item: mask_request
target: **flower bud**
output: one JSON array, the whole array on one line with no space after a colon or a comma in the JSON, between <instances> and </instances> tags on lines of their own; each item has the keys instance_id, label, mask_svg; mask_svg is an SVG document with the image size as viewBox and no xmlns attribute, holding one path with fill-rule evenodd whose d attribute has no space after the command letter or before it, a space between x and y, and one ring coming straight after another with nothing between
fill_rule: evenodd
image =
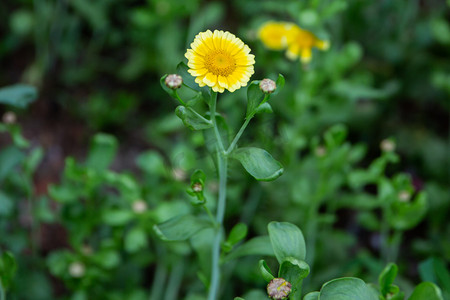
<instances>
[{"instance_id":1,"label":"flower bud","mask_svg":"<svg viewBox=\"0 0 450 300\"><path fill-rule=\"evenodd\" d=\"M263 79L260 83L259 85L262 92L268 94L273 93L276 89L276 84L273 80L269 79Z\"/></svg>"},{"instance_id":2,"label":"flower bud","mask_svg":"<svg viewBox=\"0 0 450 300\"><path fill-rule=\"evenodd\" d=\"M93 250L91 246L86 244L84 244L83 246L82 244L81 251L84 255L89 256L93 254Z\"/></svg>"},{"instance_id":3,"label":"flower bud","mask_svg":"<svg viewBox=\"0 0 450 300\"><path fill-rule=\"evenodd\" d=\"M132 207L133 211L137 214L139 214L144 213L147 209L147 203L143 200L138 200L134 202L133 201Z\"/></svg>"},{"instance_id":4,"label":"flower bud","mask_svg":"<svg viewBox=\"0 0 450 300\"><path fill-rule=\"evenodd\" d=\"M184 181L186 179L187 175L186 176L186 171L180 168L174 168L172 171L173 178L178 181Z\"/></svg>"},{"instance_id":5,"label":"flower bud","mask_svg":"<svg viewBox=\"0 0 450 300\"><path fill-rule=\"evenodd\" d=\"M74 262L70 264L69 269L69 273L72 277L77 278L78 278L82 277L85 273L85 267L83 263L79 262Z\"/></svg>"},{"instance_id":6,"label":"flower bud","mask_svg":"<svg viewBox=\"0 0 450 300\"><path fill-rule=\"evenodd\" d=\"M182 77L176 74L169 74L165 79L165 85L169 88L174 90L180 88L183 82Z\"/></svg>"},{"instance_id":7,"label":"flower bud","mask_svg":"<svg viewBox=\"0 0 450 300\"><path fill-rule=\"evenodd\" d=\"M287 298L291 291L292 286L289 282L282 278L275 278L271 280L267 286L267 290L268 296L272 299L276 300L287 299Z\"/></svg>"},{"instance_id":8,"label":"flower bud","mask_svg":"<svg viewBox=\"0 0 450 300\"><path fill-rule=\"evenodd\" d=\"M326 148L323 146L318 146L315 150L315 155L318 157L324 157L326 154Z\"/></svg>"},{"instance_id":9,"label":"flower bud","mask_svg":"<svg viewBox=\"0 0 450 300\"><path fill-rule=\"evenodd\" d=\"M5 113L2 118L3 123L8 124L14 124L16 122L17 118L15 113L10 111L9 111Z\"/></svg>"},{"instance_id":10,"label":"flower bud","mask_svg":"<svg viewBox=\"0 0 450 300\"><path fill-rule=\"evenodd\" d=\"M380 143L380 147L382 151L386 152L390 152L394 151L396 146L394 141L393 141L390 139L385 139Z\"/></svg>"},{"instance_id":11,"label":"flower bud","mask_svg":"<svg viewBox=\"0 0 450 300\"><path fill-rule=\"evenodd\" d=\"M411 197L411 195L408 191L404 190L403 190L398 193L398 197L399 201L404 202L409 202Z\"/></svg>"},{"instance_id":12,"label":"flower bud","mask_svg":"<svg viewBox=\"0 0 450 300\"><path fill-rule=\"evenodd\" d=\"M203 190L203 185L201 183L197 182L192 185L192 190L197 193L202 192Z\"/></svg>"}]
</instances>

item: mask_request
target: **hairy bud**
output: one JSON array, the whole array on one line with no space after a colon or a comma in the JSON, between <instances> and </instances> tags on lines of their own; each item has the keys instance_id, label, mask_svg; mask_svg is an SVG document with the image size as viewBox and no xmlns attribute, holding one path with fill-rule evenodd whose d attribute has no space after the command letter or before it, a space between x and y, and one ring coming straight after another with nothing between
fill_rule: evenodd
<instances>
[{"instance_id":1,"label":"hairy bud","mask_svg":"<svg viewBox=\"0 0 450 300\"><path fill-rule=\"evenodd\" d=\"M271 280L267 286L267 290L268 296L272 299L276 300L287 299L291 291L292 286L289 282L282 278L275 278Z\"/></svg>"},{"instance_id":2,"label":"hairy bud","mask_svg":"<svg viewBox=\"0 0 450 300\"><path fill-rule=\"evenodd\" d=\"M172 89L176 89L180 88L183 82L182 78L180 75L174 74L169 74L165 79L165 84L168 88Z\"/></svg>"},{"instance_id":3,"label":"hairy bud","mask_svg":"<svg viewBox=\"0 0 450 300\"><path fill-rule=\"evenodd\" d=\"M273 93L276 89L276 84L273 80L269 79L263 79L260 83L259 85L262 92L268 94Z\"/></svg>"}]
</instances>

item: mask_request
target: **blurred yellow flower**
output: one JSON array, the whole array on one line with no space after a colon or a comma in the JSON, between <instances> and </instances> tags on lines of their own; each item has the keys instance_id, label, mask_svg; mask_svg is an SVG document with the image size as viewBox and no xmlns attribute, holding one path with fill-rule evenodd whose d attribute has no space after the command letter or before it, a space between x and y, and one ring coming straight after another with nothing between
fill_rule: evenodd
<instances>
[{"instance_id":1,"label":"blurred yellow flower","mask_svg":"<svg viewBox=\"0 0 450 300\"><path fill-rule=\"evenodd\" d=\"M329 47L329 42L319 39L312 33L299 27L295 24L286 22L282 22L268 21L261 26L259 30L258 35L261 40L266 47L273 50L280 50L287 49L286 55L289 59L296 60L299 56L302 62L306 63L310 61L312 57L312 48L314 47L323 50L327 50Z\"/></svg>"},{"instance_id":2,"label":"blurred yellow flower","mask_svg":"<svg viewBox=\"0 0 450 300\"><path fill-rule=\"evenodd\" d=\"M243 86L246 86L251 76L254 72L253 64L255 64L254 55L250 54L250 48L234 35L226 31L215 30L214 33L209 30L198 34L191 45L191 49L188 49L185 56L188 60L189 73L195 77L195 81L200 87L207 86L211 87L213 91L222 93L226 89L233 92Z\"/></svg>"},{"instance_id":3,"label":"blurred yellow flower","mask_svg":"<svg viewBox=\"0 0 450 300\"><path fill-rule=\"evenodd\" d=\"M268 21L261 26L258 32L258 37L264 44L268 48L274 50L281 50L285 49L292 41L292 37L294 36L292 31L296 29L296 25L292 23L286 22L282 22Z\"/></svg>"}]
</instances>

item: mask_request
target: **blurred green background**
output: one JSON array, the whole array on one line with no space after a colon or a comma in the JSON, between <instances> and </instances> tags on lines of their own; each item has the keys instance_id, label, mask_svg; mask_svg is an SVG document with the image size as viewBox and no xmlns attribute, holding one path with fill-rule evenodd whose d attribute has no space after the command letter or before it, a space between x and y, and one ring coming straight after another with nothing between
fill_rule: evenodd
<instances>
[{"instance_id":1,"label":"blurred green background","mask_svg":"<svg viewBox=\"0 0 450 300\"><path fill-rule=\"evenodd\" d=\"M360 1L328 0L281 1L113 0L2 0L0 4L0 87L23 83L36 86L39 97L25 109L0 103L0 116L12 110L23 135L30 143L22 142L16 128L0 135L0 251L12 251L18 263L18 270L8 293L10 299L195 299L204 289L196 275L202 272L201 252L203 240L167 245L155 238L151 226L179 212L194 210L189 204L185 190L189 185L189 176L196 167L203 167L211 180L210 198L216 189L212 164L204 147L208 142L201 134L187 130L173 112L176 105L160 88L159 77L174 72L196 34L207 29L229 30L248 44L256 58L254 79L275 78L279 72L286 78L286 88L270 102L275 113L257 118L243 138L243 143L262 145L285 165L286 173L276 182L261 184L245 175L239 166L232 166L226 228L230 228L239 220L249 225L249 236L263 234L270 220L289 221L315 232L314 266L307 291L318 289L323 281L338 276L360 276L367 281L374 280L384 264L379 245L380 214L377 208L351 205L360 196L374 197L378 194L376 183L359 177L380 154L380 142L388 137L394 140L400 161L383 168L381 177L392 178L399 172L408 174L415 192L426 191L428 201L426 215L404 233L397 261L404 276L401 280L406 290L421 280L435 281L449 296L450 280L445 273L450 257L449 189L450 161L449 141L450 45L449 1L437 0ZM332 43L328 52L315 51L309 66L287 60L283 53L267 50L257 38L258 27L267 20L291 21ZM265 289L256 269L257 258L248 258L228 270L223 299L231 299L254 288ZM219 96L219 107L234 130L238 128L245 112L245 89ZM318 197L317 214L325 219L319 230L308 229L308 197ZM327 165L321 165L317 150L323 144L327 154L342 151ZM69 273L70 266L81 260L85 269L81 278ZM334 146L322 135L340 123ZM136 199L143 199L148 210L142 215L132 210ZM325 189L316 186L318 182L329 186Z\"/></svg>"}]
</instances>

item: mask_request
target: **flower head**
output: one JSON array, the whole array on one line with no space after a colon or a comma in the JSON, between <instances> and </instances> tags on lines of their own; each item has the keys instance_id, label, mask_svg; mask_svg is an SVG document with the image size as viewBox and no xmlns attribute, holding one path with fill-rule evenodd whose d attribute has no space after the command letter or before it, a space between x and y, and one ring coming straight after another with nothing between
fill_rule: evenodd
<instances>
[{"instance_id":1,"label":"flower head","mask_svg":"<svg viewBox=\"0 0 450 300\"><path fill-rule=\"evenodd\" d=\"M211 87L213 91L222 93L226 89L233 92L243 86L246 86L251 76L254 72L253 64L255 64L254 55L250 54L250 48L234 35L226 31L215 30L214 33L209 30L198 34L191 45L191 49L188 49L184 56L188 59L189 73L195 77L195 81L200 87L207 86Z\"/></svg>"},{"instance_id":2,"label":"flower head","mask_svg":"<svg viewBox=\"0 0 450 300\"><path fill-rule=\"evenodd\" d=\"M295 23L268 21L261 26L258 33L259 38L268 49L275 50L282 50L287 49L286 56L290 59L294 60L300 57L301 61L305 63L309 62L312 57L312 48L314 47L323 50L327 50L329 47L329 42L319 39L312 33L299 27Z\"/></svg>"}]
</instances>

